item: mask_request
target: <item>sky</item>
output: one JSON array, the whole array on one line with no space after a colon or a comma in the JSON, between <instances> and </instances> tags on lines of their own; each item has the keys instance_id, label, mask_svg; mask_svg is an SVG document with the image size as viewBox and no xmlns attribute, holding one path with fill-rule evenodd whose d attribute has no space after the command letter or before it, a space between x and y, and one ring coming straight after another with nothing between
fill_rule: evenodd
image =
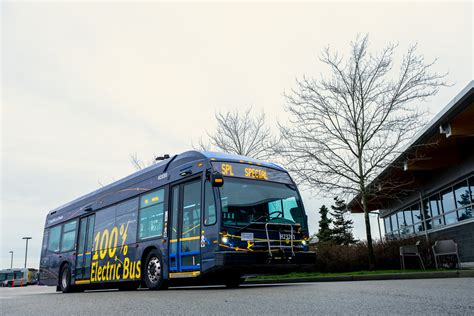
<instances>
[{"instance_id":1,"label":"sky","mask_svg":"<svg viewBox=\"0 0 474 316\"><path fill-rule=\"evenodd\" d=\"M432 117L447 104L473 77L473 2L358 2L244 3L74 2L1 2L1 6L1 151L0 268L10 267L10 250L14 251L14 267L23 266L25 242L20 237L31 236L27 266L38 267L44 220L48 211L135 171L129 159L133 152L145 160L154 155L173 154L188 150L201 136L215 128L214 112L243 109L252 106L255 111L265 111L268 124L276 131L276 122L287 119L282 94L294 87L296 78L328 73L317 57L326 46L347 55L350 41L360 34L369 33L370 50L378 51L390 42L400 43L396 53L400 57L410 44L418 43L418 52L428 60L439 58L432 70L442 73L449 72L448 79L452 86L443 89L425 103L413 105L429 109ZM306 189L302 192L311 232L317 231L320 205L332 202ZM362 215L353 215L355 236L363 240L365 231ZM373 235L379 236L375 215L372 221Z\"/></svg>"}]
</instances>

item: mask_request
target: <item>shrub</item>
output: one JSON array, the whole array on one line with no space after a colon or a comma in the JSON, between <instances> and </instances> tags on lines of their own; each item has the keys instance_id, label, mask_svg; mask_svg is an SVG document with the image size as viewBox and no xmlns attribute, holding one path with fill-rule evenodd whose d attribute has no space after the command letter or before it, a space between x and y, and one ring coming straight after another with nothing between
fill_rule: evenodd
<instances>
[{"instance_id":1,"label":"shrub","mask_svg":"<svg viewBox=\"0 0 474 316\"><path fill-rule=\"evenodd\" d=\"M339 245L329 242L324 243L318 243L312 246L317 255L315 270L321 272L347 272L365 270L369 269L368 251L366 242L360 242L350 245ZM410 238L378 241L373 243L376 262L376 269L383 270L400 269L400 264L399 247L405 245L413 245L420 241L419 249L423 259L425 266L430 266L432 261L430 252L427 244L424 238L415 237ZM405 260L407 268L421 268L416 258L411 257Z\"/></svg>"}]
</instances>

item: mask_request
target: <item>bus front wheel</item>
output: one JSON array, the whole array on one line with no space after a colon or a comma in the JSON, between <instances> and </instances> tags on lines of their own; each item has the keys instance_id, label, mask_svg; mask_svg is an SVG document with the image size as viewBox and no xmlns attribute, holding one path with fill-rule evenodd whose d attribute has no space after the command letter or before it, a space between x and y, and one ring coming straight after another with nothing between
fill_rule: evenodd
<instances>
[{"instance_id":1,"label":"bus front wheel","mask_svg":"<svg viewBox=\"0 0 474 316\"><path fill-rule=\"evenodd\" d=\"M167 288L167 280L164 280L162 271L163 267L161 254L157 250L153 250L147 255L146 263L144 267L144 271L143 276L146 286L151 290L158 290Z\"/></svg>"}]
</instances>

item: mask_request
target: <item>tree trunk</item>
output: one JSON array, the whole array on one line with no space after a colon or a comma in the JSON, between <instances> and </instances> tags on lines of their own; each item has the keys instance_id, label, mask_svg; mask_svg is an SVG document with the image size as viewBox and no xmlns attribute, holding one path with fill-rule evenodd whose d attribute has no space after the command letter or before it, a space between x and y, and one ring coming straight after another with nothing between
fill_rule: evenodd
<instances>
[{"instance_id":1,"label":"tree trunk","mask_svg":"<svg viewBox=\"0 0 474 316\"><path fill-rule=\"evenodd\" d=\"M368 207L367 204L367 197L364 189L362 189L361 192L362 198L362 202L364 213L365 222L366 228L366 233L368 249L369 263L369 270L373 270L375 267L375 259L372 241L371 232L370 220Z\"/></svg>"}]
</instances>

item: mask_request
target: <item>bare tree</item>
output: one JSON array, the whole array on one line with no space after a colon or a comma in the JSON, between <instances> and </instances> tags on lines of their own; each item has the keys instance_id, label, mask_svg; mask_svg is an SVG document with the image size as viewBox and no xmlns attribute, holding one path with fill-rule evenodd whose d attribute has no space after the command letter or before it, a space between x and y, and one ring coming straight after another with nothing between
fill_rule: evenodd
<instances>
[{"instance_id":1,"label":"bare tree","mask_svg":"<svg viewBox=\"0 0 474 316\"><path fill-rule=\"evenodd\" d=\"M436 94L441 86L445 85L443 80L445 75L429 72L435 61L426 64L424 58L416 54L416 45L410 47L402 59L398 72L392 70L394 62L393 56L397 45L391 44L376 54L368 53L368 35L356 39L351 45L350 57L345 61L338 53L333 52L328 48L321 53L320 61L330 68L331 77L316 79L304 77L296 82L296 88L286 95L287 103L286 109L290 116L289 124L279 124L283 140L278 149L288 168L298 180L324 193L358 196L365 215L366 233L368 245L370 269L375 265L369 217L368 202L375 192L368 186L383 169L385 169L420 127L425 113L414 108L413 101L423 101L428 97Z\"/></svg>"},{"instance_id":2,"label":"bare tree","mask_svg":"<svg viewBox=\"0 0 474 316\"><path fill-rule=\"evenodd\" d=\"M274 144L270 129L265 123L265 115L263 112L255 116L252 112L252 108L249 108L243 112L231 111L224 113L219 112L214 115L217 121L217 127L215 133L206 133L209 139L209 143L204 143L201 138L197 148L203 150L210 150L215 149L234 154L252 157L259 159L265 159L269 158L272 148Z\"/></svg>"},{"instance_id":3,"label":"bare tree","mask_svg":"<svg viewBox=\"0 0 474 316\"><path fill-rule=\"evenodd\" d=\"M130 154L130 161L134 167L135 169L140 170L152 165L156 162L156 154L151 161L145 162L138 158L137 152L132 154Z\"/></svg>"}]
</instances>

